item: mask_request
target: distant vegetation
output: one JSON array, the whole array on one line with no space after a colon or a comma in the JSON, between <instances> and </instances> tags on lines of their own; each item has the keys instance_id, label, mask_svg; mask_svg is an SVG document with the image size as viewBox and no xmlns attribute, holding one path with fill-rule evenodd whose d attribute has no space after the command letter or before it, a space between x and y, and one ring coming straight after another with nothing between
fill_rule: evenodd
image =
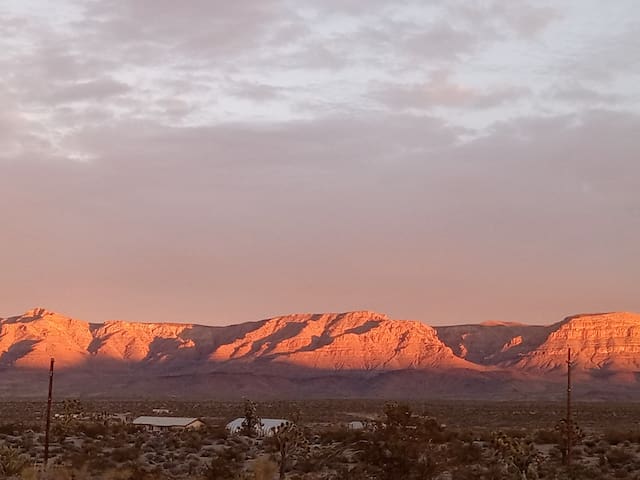
<instances>
[{"instance_id":1,"label":"distant vegetation","mask_svg":"<svg viewBox=\"0 0 640 480\"><path fill-rule=\"evenodd\" d=\"M33 479L117 479L121 480L158 479L247 480L252 479L323 480L394 480L605 479L636 479L640 468L640 431L636 420L640 417L640 406L619 404L581 404L577 406L576 433L572 440L573 466L566 466L565 433L559 426L563 411L562 405L550 403L410 403L361 400L357 401L198 403L166 402L65 402L56 404L52 433L51 458L47 476L40 472L43 452L42 404L16 402L0 404L0 478ZM208 424L202 429L152 433L108 417L108 413L130 412L134 415L149 413L158 406L166 409L174 416L198 416ZM292 420L269 436L229 434L224 427L231 418L246 416L254 423L267 416Z\"/></svg>"}]
</instances>

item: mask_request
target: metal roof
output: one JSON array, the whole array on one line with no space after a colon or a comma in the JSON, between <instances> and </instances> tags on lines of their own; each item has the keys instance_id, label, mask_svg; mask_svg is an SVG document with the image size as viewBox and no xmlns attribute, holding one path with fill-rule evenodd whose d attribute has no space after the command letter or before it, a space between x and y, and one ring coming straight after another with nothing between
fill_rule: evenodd
<instances>
[{"instance_id":1,"label":"metal roof","mask_svg":"<svg viewBox=\"0 0 640 480\"><path fill-rule=\"evenodd\" d=\"M134 419L132 423L138 425L146 425L162 427L185 427L199 420L198 418L182 417L165 417L145 416L141 416L135 419Z\"/></svg>"},{"instance_id":2,"label":"metal roof","mask_svg":"<svg viewBox=\"0 0 640 480\"><path fill-rule=\"evenodd\" d=\"M271 429L279 426L289 421L288 420L282 419L274 419L264 418L260 420L262 423L259 429L264 434L269 433ZM231 433L235 433L239 432L242 428L242 424L245 419L244 417L240 417L235 419L228 423L226 427Z\"/></svg>"}]
</instances>

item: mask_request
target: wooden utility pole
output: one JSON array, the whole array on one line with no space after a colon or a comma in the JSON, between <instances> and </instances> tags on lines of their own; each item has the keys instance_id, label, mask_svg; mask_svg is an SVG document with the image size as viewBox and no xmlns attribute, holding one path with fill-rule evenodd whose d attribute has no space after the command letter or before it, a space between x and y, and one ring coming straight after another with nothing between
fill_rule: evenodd
<instances>
[{"instance_id":1,"label":"wooden utility pole","mask_svg":"<svg viewBox=\"0 0 640 480\"><path fill-rule=\"evenodd\" d=\"M567 466L570 467L571 465L572 435L572 424L571 401L571 369L572 365L571 358L571 348L568 348L567 365L567 395L566 418L567 442Z\"/></svg>"},{"instance_id":2,"label":"wooden utility pole","mask_svg":"<svg viewBox=\"0 0 640 480\"><path fill-rule=\"evenodd\" d=\"M51 358L50 362L49 379L48 400L47 404L46 419L45 438L44 455L44 469L46 469L49 455L49 442L50 422L52 402L53 375L54 369L54 358Z\"/></svg>"}]
</instances>

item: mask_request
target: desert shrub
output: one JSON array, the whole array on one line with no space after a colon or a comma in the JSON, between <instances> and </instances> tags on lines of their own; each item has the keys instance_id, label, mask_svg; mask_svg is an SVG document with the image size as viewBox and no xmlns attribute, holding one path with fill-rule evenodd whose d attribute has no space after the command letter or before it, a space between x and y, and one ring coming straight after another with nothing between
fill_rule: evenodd
<instances>
[{"instance_id":1,"label":"desert shrub","mask_svg":"<svg viewBox=\"0 0 640 480\"><path fill-rule=\"evenodd\" d=\"M135 465L131 465L124 468L110 469L100 474L99 479L102 480L159 480L167 478L165 474L158 472L148 472L140 468L140 466ZM85 477L80 477L76 476L72 478L87 478Z\"/></svg>"},{"instance_id":2,"label":"desert shrub","mask_svg":"<svg viewBox=\"0 0 640 480\"><path fill-rule=\"evenodd\" d=\"M121 447L113 450L110 456L113 461L120 463L135 460L139 457L140 453L139 449L132 447Z\"/></svg>"},{"instance_id":3,"label":"desert shrub","mask_svg":"<svg viewBox=\"0 0 640 480\"><path fill-rule=\"evenodd\" d=\"M570 467L560 466L556 463L546 462L539 467L539 478L543 479L564 480L601 480L606 477L602 476L604 472L597 466L593 465L585 465L578 463L573 463Z\"/></svg>"},{"instance_id":4,"label":"desert shrub","mask_svg":"<svg viewBox=\"0 0 640 480\"><path fill-rule=\"evenodd\" d=\"M5 478L20 474L21 471L27 466L29 461L28 457L20 453L17 449L4 445L0 446L0 478Z\"/></svg>"},{"instance_id":5,"label":"desert shrub","mask_svg":"<svg viewBox=\"0 0 640 480\"><path fill-rule=\"evenodd\" d=\"M85 451L81 451L75 452L70 453L67 457L68 462L70 463L73 468L77 469L83 467L89 461L90 457Z\"/></svg>"},{"instance_id":6,"label":"desert shrub","mask_svg":"<svg viewBox=\"0 0 640 480\"><path fill-rule=\"evenodd\" d=\"M606 462L615 468L624 466L630 464L635 459L635 455L624 448L620 447L612 447L606 452L605 456Z\"/></svg>"},{"instance_id":7,"label":"desert shrub","mask_svg":"<svg viewBox=\"0 0 640 480\"><path fill-rule=\"evenodd\" d=\"M220 440L225 440L229 437L229 433L225 426L221 425L215 425L213 426L208 426L203 430L203 434L206 438Z\"/></svg>"},{"instance_id":8,"label":"desert shrub","mask_svg":"<svg viewBox=\"0 0 640 480\"><path fill-rule=\"evenodd\" d=\"M504 428L506 429L502 429L501 433L510 438L515 439L519 439L527 437L527 431L523 429L515 428Z\"/></svg>"},{"instance_id":9,"label":"desert shrub","mask_svg":"<svg viewBox=\"0 0 640 480\"><path fill-rule=\"evenodd\" d=\"M32 450L34 446L35 442L35 436L34 432L30 431L26 431L21 435L20 440L20 445L23 450L27 452Z\"/></svg>"},{"instance_id":10,"label":"desert shrub","mask_svg":"<svg viewBox=\"0 0 640 480\"><path fill-rule=\"evenodd\" d=\"M472 442L476 440L477 440L477 436L473 431L466 429L459 431L455 431L455 438L461 441L466 442ZM444 429L445 432L448 429Z\"/></svg>"},{"instance_id":11,"label":"desert shrub","mask_svg":"<svg viewBox=\"0 0 640 480\"><path fill-rule=\"evenodd\" d=\"M4 424L0 425L0 434L7 435L16 435L21 429L21 428L18 424L12 423L6 423L8 424Z\"/></svg>"},{"instance_id":12,"label":"desert shrub","mask_svg":"<svg viewBox=\"0 0 640 480\"><path fill-rule=\"evenodd\" d=\"M384 405L385 424L390 427L405 426L410 422L412 416L412 412L408 404L393 402L389 402Z\"/></svg>"},{"instance_id":13,"label":"desert shrub","mask_svg":"<svg viewBox=\"0 0 640 480\"><path fill-rule=\"evenodd\" d=\"M468 465L479 462L482 458L482 449L478 443L474 442L465 442L458 440L453 440L448 447L450 462L454 465Z\"/></svg>"},{"instance_id":14,"label":"desert shrub","mask_svg":"<svg viewBox=\"0 0 640 480\"><path fill-rule=\"evenodd\" d=\"M116 464L110 459L102 456L91 457L88 463L88 466L91 471L98 472L103 472L115 468Z\"/></svg>"},{"instance_id":15,"label":"desert shrub","mask_svg":"<svg viewBox=\"0 0 640 480\"><path fill-rule=\"evenodd\" d=\"M385 405L385 420L379 423L375 431L371 433L370 440L362 447L362 459L367 468L370 478L396 480L401 478L406 480L419 479L423 480L434 478L442 469L444 465L446 447L434 444L445 438L443 427L432 417L415 416L407 406L395 403Z\"/></svg>"},{"instance_id":16,"label":"desert shrub","mask_svg":"<svg viewBox=\"0 0 640 480\"><path fill-rule=\"evenodd\" d=\"M622 430L611 429L607 429L603 435L603 439L610 445L617 445L625 442L640 443L640 431Z\"/></svg>"},{"instance_id":17,"label":"desert shrub","mask_svg":"<svg viewBox=\"0 0 640 480\"><path fill-rule=\"evenodd\" d=\"M355 466L353 467L341 465L336 467L336 472L328 475L327 480L342 480L346 479L353 480L369 480L376 477L371 477L367 470L360 466Z\"/></svg>"},{"instance_id":18,"label":"desert shrub","mask_svg":"<svg viewBox=\"0 0 640 480\"><path fill-rule=\"evenodd\" d=\"M362 430L354 430L343 427L339 427L321 431L318 436L318 442L324 445L328 445L334 443L354 443L361 440L365 437L365 432Z\"/></svg>"},{"instance_id":19,"label":"desert shrub","mask_svg":"<svg viewBox=\"0 0 640 480\"><path fill-rule=\"evenodd\" d=\"M272 480L278 469L276 464L267 458L265 457L259 457L254 463L253 468L253 472L255 480Z\"/></svg>"},{"instance_id":20,"label":"desert shrub","mask_svg":"<svg viewBox=\"0 0 640 480\"><path fill-rule=\"evenodd\" d=\"M81 433L91 438L97 438L100 436L104 436L108 433L108 429L103 423L95 422L83 422L78 424L76 428L77 432Z\"/></svg>"},{"instance_id":21,"label":"desert shrub","mask_svg":"<svg viewBox=\"0 0 640 480\"><path fill-rule=\"evenodd\" d=\"M193 430L187 430L181 433L181 439L183 443L184 448L188 449L192 453L198 452L204 443L203 435L199 431Z\"/></svg>"},{"instance_id":22,"label":"desert shrub","mask_svg":"<svg viewBox=\"0 0 640 480\"><path fill-rule=\"evenodd\" d=\"M131 424L113 423L108 426L108 429L112 435L116 436L121 434L128 435L141 434L145 433L144 429L137 425Z\"/></svg>"},{"instance_id":23,"label":"desert shrub","mask_svg":"<svg viewBox=\"0 0 640 480\"><path fill-rule=\"evenodd\" d=\"M55 465L47 471L46 477L39 476L38 472L34 470L29 469L21 475L21 478L25 480L29 479L30 480L42 479L51 480L66 480L85 479L90 478L87 476L78 476L76 471L70 468L58 465ZM82 473L86 475L86 471Z\"/></svg>"},{"instance_id":24,"label":"desert shrub","mask_svg":"<svg viewBox=\"0 0 640 480\"><path fill-rule=\"evenodd\" d=\"M469 465L464 464L451 467L451 475L454 480L472 480L501 478L499 473L491 474L487 475L488 469L482 465L474 464Z\"/></svg>"},{"instance_id":25,"label":"desert shrub","mask_svg":"<svg viewBox=\"0 0 640 480\"><path fill-rule=\"evenodd\" d=\"M537 444L556 444L560 443L560 434L557 430L553 429L537 429L533 434L533 441Z\"/></svg>"},{"instance_id":26,"label":"desert shrub","mask_svg":"<svg viewBox=\"0 0 640 480\"><path fill-rule=\"evenodd\" d=\"M203 473L204 478L207 480L230 480L234 479L241 469L242 464L241 462L242 458L235 451L230 448L226 448L221 452L215 452L209 464Z\"/></svg>"}]
</instances>

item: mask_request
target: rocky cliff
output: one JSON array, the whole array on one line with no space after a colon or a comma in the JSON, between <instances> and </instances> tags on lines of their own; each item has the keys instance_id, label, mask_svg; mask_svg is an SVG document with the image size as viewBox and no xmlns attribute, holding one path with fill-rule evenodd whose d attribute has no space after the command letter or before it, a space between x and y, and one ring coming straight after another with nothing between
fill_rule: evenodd
<instances>
[{"instance_id":1,"label":"rocky cliff","mask_svg":"<svg viewBox=\"0 0 640 480\"><path fill-rule=\"evenodd\" d=\"M569 317L555 326L542 344L524 355L513 367L520 369L541 372L562 372L566 371L567 349L571 347L572 359L577 374L599 377L616 375L625 377L629 380L635 380L635 374L640 371L640 314L623 313L586 314Z\"/></svg>"},{"instance_id":2,"label":"rocky cliff","mask_svg":"<svg viewBox=\"0 0 640 480\"><path fill-rule=\"evenodd\" d=\"M54 357L64 388L97 395L184 394L188 384L188 393L229 397L245 395L257 391L274 396L422 396L527 395L534 391L544 392L565 374L567 347L573 350L577 383L598 380L605 390L611 385L624 385L640 395L636 372L640 371L640 315L628 313L578 315L548 326L534 326L512 323L492 323L431 328L421 322L393 320L385 315L366 311L341 313L291 315L237 325L217 327L189 324L162 324L113 321L97 324L70 318L42 309L34 309L22 315L0 320L0 396L6 396L26 388L22 379L46 370L50 356Z\"/></svg>"},{"instance_id":3,"label":"rocky cliff","mask_svg":"<svg viewBox=\"0 0 640 480\"><path fill-rule=\"evenodd\" d=\"M482 324L470 325L461 325L436 327L437 334L445 344L452 348L455 354L472 362L484 365L499 365L519 360L521 356L533 350L541 345L553 329L553 326L528 325L511 322L487 322Z\"/></svg>"},{"instance_id":4,"label":"rocky cliff","mask_svg":"<svg viewBox=\"0 0 640 480\"><path fill-rule=\"evenodd\" d=\"M94 324L62 316L44 309L34 309L19 316L0 321L0 365L36 368L46 366L50 357L55 357L59 368L80 367L98 361L127 364L186 366L197 362L223 366L260 363L281 364L321 370L396 370L410 368L462 368L479 369L479 367L455 355L438 337L434 329L419 322L390 320L387 316L372 312L352 312L337 314L302 314L279 317L262 321L224 327L211 327L189 324L162 324L110 321L103 324Z\"/></svg>"}]
</instances>

